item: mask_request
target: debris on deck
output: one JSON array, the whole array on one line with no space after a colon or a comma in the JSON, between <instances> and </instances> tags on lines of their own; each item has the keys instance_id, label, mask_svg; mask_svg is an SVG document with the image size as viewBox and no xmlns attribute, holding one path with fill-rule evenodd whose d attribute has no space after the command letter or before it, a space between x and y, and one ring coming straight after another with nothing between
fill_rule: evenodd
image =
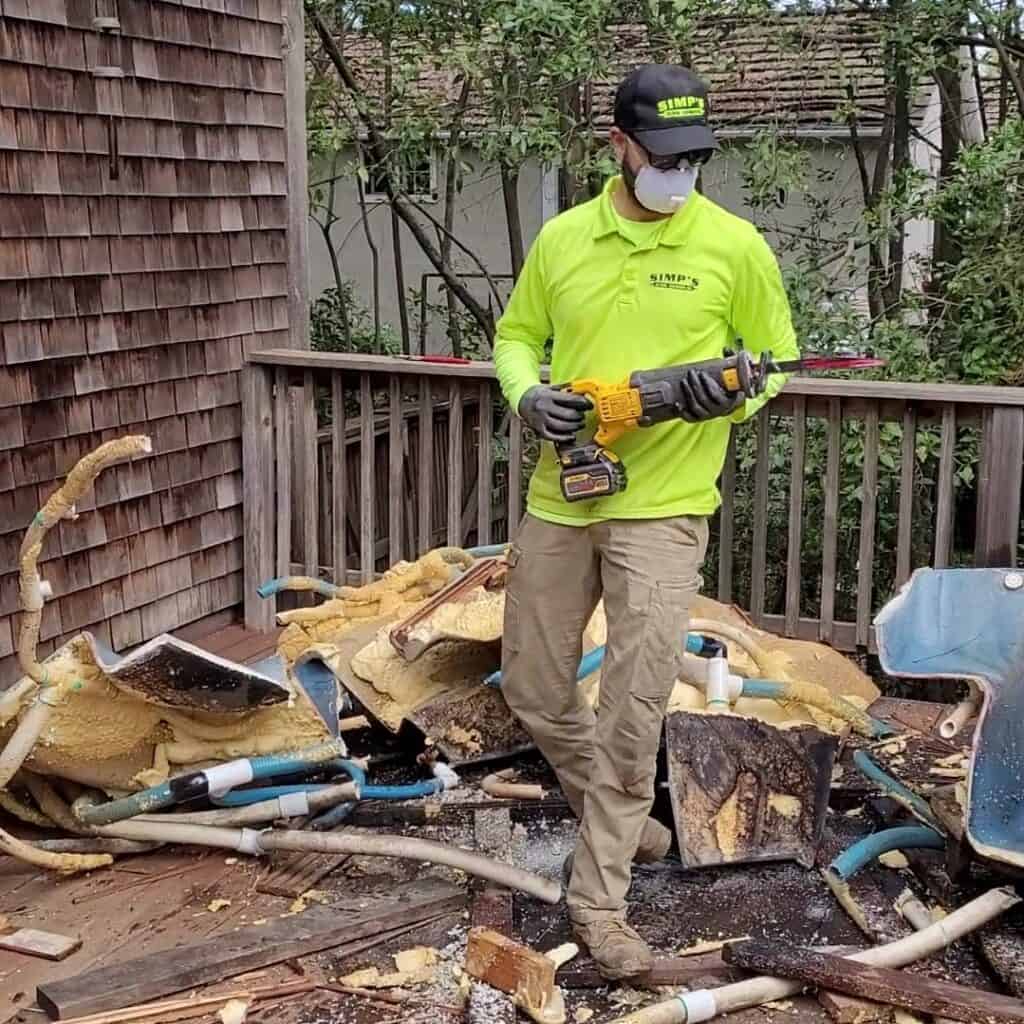
<instances>
[{"instance_id":1,"label":"debris on deck","mask_svg":"<svg viewBox=\"0 0 1024 1024\"><path fill-rule=\"evenodd\" d=\"M563 863L575 844L576 826L556 780L502 700L499 667L504 603L502 551L437 550L361 588L291 577L266 584L264 595L291 589L328 600L283 612L277 655L252 667L164 636L120 658L82 634L38 665L32 629L46 595L31 550L73 502L59 491L36 524L23 566L26 677L0 703L0 950L0 1021L153 1022L203 1014L230 1024L367 1024L392 1020L510 1024L524 1014L545 1024L686 1021L724 1014L738 1022L896 1021L905 1009L976 1022L1024 1020L1024 914L1005 874L1023 837L976 810L978 771L1004 809L1017 807L1004 782L1013 732L992 727L992 693L1016 708L1008 670L994 682L977 669L983 701L952 707L886 698L856 664L821 644L780 639L751 626L739 611L698 599L690 629L715 640L708 659L689 654L671 700L653 814L675 830L676 853L634 871L629 919L660 954L651 973L633 986L608 985L572 940L560 895ZM998 570L967 581L951 569L938 589L922 574L878 621L883 660L896 672L935 635L921 628L917 646L900 646L907 614L948 624L954 613L934 606L968 584L980 595L998 593ZM606 624L599 606L586 630L579 682L584 699L597 703ZM1001 664L965 634L960 666ZM91 459L75 488L143 442Z\"/></svg>"}]
</instances>

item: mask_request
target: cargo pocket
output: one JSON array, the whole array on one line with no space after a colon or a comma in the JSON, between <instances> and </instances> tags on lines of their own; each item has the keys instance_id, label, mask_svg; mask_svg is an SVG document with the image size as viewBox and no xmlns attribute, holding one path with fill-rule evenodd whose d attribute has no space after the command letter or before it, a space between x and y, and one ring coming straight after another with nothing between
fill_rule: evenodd
<instances>
[{"instance_id":1,"label":"cargo pocket","mask_svg":"<svg viewBox=\"0 0 1024 1024\"><path fill-rule=\"evenodd\" d=\"M627 702L620 720L620 776L626 792L635 797L652 797L657 754L666 707L682 664L690 605L696 589L695 582L679 582L651 584Z\"/></svg>"}]
</instances>

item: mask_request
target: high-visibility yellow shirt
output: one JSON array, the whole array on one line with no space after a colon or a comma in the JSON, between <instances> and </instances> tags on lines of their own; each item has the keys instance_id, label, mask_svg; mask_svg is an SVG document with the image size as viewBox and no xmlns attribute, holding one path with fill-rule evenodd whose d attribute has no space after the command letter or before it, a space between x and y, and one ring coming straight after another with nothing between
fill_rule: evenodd
<instances>
[{"instance_id":1,"label":"high-visibility yellow shirt","mask_svg":"<svg viewBox=\"0 0 1024 1024\"><path fill-rule=\"evenodd\" d=\"M525 392L537 383L546 341L552 338L551 381L559 384L582 378L624 382L632 372L720 357L725 347L741 344L755 356L768 349L779 360L799 356L788 303L776 259L757 228L695 192L676 213L653 226L624 221L613 208L612 194L622 181L613 177L599 197L547 221L534 242L496 332L494 359L501 388L514 410ZM545 443L528 491L528 510L536 517L559 524L580 526L605 520L711 515L721 503L717 483L724 462L731 424L748 418L783 387L784 375L773 375L764 394L747 401L729 417L693 424L678 420L628 432L611 446L626 466L629 486L615 495L567 504L559 488L559 468L552 444ZM589 416L585 435L595 429Z\"/></svg>"}]
</instances>

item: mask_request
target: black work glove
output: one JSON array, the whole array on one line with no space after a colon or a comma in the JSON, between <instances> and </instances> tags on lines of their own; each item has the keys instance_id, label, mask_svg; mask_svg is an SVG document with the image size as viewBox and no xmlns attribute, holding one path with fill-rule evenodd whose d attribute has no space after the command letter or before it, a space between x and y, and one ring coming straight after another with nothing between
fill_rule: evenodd
<instances>
[{"instance_id":1,"label":"black work glove","mask_svg":"<svg viewBox=\"0 0 1024 1024\"><path fill-rule=\"evenodd\" d=\"M681 381L680 388L683 419L688 422L699 422L729 415L740 407L746 398L752 398L764 391L767 381L767 353L758 364L748 357L749 371L740 377L747 383L745 389L737 392L728 391L713 371L692 368ZM736 354L727 348L723 354L727 357Z\"/></svg>"},{"instance_id":2,"label":"black work glove","mask_svg":"<svg viewBox=\"0 0 1024 1024\"><path fill-rule=\"evenodd\" d=\"M555 442L573 441L584 425L584 414L592 408L591 401L584 396L545 385L536 385L526 392L519 403L518 412L520 418L544 440Z\"/></svg>"},{"instance_id":3,"label":"black work glove","mask_svg":"<svg viewBox=\"0 0 1024 1024\"><path fill-rule=\"evenodd\" d=\"M706 370L690 369L680 383L680 388L682 411L681 418L687 422L694 423L729 415L739 407L747 396L742 391L734 393L727 391L713 373Z\"/></svg>"}]
</instances>

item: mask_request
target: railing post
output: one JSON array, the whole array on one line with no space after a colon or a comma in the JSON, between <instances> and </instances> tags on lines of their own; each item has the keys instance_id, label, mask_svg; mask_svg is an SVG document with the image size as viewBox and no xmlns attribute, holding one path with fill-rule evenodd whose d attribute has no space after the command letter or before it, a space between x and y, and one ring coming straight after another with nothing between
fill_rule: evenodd
<instances>
[{"instance_id":1,"label":"railing post","mask_svg":"<svg viewBox=\"0 0 1024 1024\"><path fill-rule=\"evenodd\" d=\"M978 490L978 507L975 552L976 564L980 567L1015 567L1019 530L1022 477L1024 473L1024 410L1018 407L994 407L984 415Z\"/></svg>"},{"instance_id":2,"label":"railing post","mask_svg":"<svg viewBox=\"0 0 1024 1024\"><path fill-rule=\"evenodd\" d=\"M269 631L274 627L275 602L260 599L257 593L258 585L273 576L274 560L275 501L272 369L248 363L241 372L243 467L244 563L244 622L247 629Z\"/></svg>"}]
</instances>

